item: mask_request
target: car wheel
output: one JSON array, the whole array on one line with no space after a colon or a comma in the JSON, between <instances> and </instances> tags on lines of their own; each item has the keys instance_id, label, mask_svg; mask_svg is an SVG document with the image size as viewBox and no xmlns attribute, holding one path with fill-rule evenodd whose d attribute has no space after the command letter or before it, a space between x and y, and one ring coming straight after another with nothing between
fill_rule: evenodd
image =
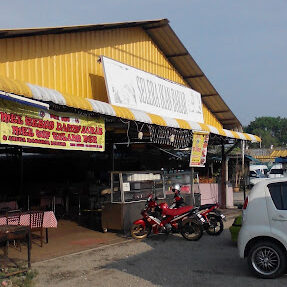
<instances>
[{"instance_id":1,"label":"car wheel","mask_svg":"<svg viewBox=\"0 0 287 287\"><path fill-rule=\"evenodd\" d=\"M247 258L249 267L250 269L257 277L269 279L270 278L275 278L281 276L285 272L286 268L286 256L284 252L280 246L272 242L268 241L260 241L255 244L251 249Z\"/></svg>"}]
</instances>

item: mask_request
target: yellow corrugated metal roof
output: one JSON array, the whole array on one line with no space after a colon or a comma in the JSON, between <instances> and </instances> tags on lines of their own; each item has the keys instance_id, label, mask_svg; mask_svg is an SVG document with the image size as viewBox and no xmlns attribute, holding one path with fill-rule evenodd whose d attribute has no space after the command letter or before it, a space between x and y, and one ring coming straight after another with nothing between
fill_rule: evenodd
<instances>
[{"instance_id":1,"label":"yellow corrugated metal roof","mask_svg":"<svg viewBox=\"0 0 287 287\"><path fill-rule=\"evenodd\" d=\"M168 60L183 78L188 86L201 93L203 102L206 106L225 128L232 129L242 130L240 122L227 105L213 86L177 36L170 26L168 19L160 19L156 20L113 23L111 23L92 25L65 26L59 27L35 28L25 29L4 29L0 30L0 39L3 38L24 37L39 35L56 34L89 31L124 28L137 27L142 27L163 53Z\"/></svg>"}]
</instances>

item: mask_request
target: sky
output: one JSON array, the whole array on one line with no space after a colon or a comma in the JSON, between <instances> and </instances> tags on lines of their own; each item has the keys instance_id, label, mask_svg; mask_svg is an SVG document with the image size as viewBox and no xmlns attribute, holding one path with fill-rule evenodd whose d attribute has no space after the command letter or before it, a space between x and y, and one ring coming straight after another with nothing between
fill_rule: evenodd
<instances>
[{"instance_id":1,"label":"sky","mask_svg":"<svg viewBox=\"0 0 287 287\"><path fill-rule=\"evenodd\" d=\"M287 117L287 0L166 0L81 0L11 0L7 1L1 0L1 6L0 29L13 28L46 27L119 22L168 18L170 25L182 42L226 103L243 125L247 125L257 117L266 116L276 116Z\"/></svg>"}]
</instances>

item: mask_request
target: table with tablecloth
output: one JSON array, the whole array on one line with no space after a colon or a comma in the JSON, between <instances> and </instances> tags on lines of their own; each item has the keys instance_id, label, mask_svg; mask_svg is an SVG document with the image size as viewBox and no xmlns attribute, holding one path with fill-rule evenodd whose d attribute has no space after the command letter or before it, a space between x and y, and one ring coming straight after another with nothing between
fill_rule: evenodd
<instances>
[{"instance_id":1,"label":"table with tablecloth","mask_svg":"<svg viewBox=\"0 0 287 287\"><path fill-rule=\"evenodd\" d=\"M48 228L57 228L57 220L53 211L46 211L44 212L43 223L43 228L47 229L46 230L46 241L48 244ZM20 216L20 225L23 226L29 226L30 224L30 216L29 212L23 212ZM5 216L1 216L0 219L0 226L2 225L6 225L7 223L7 217ZM10 224L13 225L13 224L14 223ZM34 212L36 211L31 211Z\"/></svg>"},{"instance_id":2,"label":"table with tablecloth","mask_svg":"<svg viewBox=\"0 0 287 287\"><path fill-rule=\"evenodd\" d=\"M4 201L0 202L0 209L5 208L7 208L11 210L16 209L18 209L18 205L17 201L13 200L14 201Z\"/></svg>"}]
</instances>

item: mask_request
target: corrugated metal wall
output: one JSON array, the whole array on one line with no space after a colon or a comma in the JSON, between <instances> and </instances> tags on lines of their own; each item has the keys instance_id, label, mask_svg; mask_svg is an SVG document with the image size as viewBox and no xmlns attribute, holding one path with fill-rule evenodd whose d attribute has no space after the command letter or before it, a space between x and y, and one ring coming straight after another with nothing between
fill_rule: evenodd
<instances>
[{"instance_id":1,"label":"corrugated metal wall","mask_svg":"<svg viewBox=\"0 0 287 287\"><path fill-rule=\"evenodd\" d=\"M182 84L184 84L183 80L175 70L169 63L144 31L140 28L122 28L109 30L48 35L2 39L0 41L0 75L42 86L58 90L62 93L78 97L91 98L107 102L107 94L104 79L102 65L97 62L99 56L104 55L124 63ZM222 126L208 109L204 105L203 109L204 113L205 123L218 127Z\"/></svg>"}]
</instances>

